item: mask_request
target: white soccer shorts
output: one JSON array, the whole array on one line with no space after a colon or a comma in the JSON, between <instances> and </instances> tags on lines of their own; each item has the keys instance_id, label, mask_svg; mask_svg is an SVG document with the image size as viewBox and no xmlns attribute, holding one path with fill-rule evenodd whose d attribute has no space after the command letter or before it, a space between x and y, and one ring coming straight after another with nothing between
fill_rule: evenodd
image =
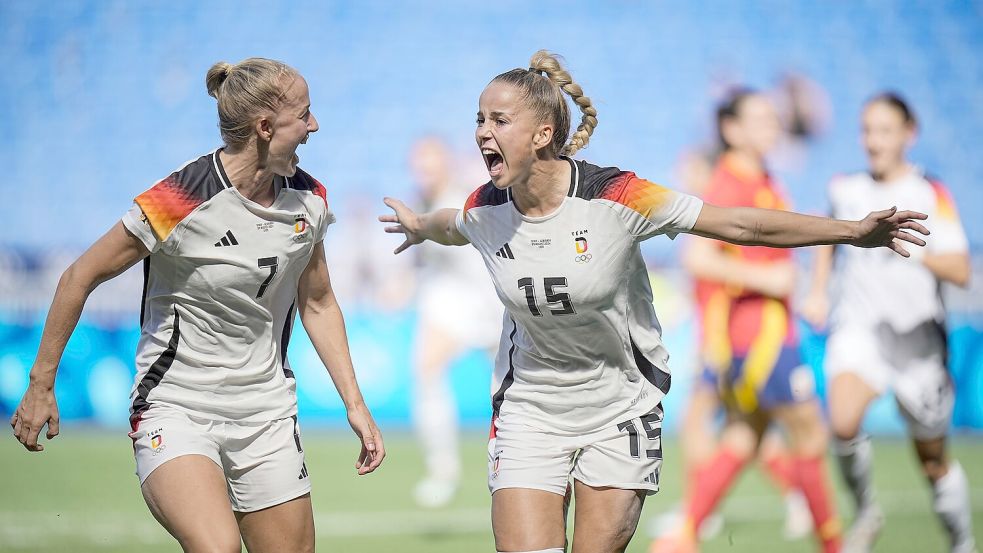
<instances>
[{"instance_id":1,"label":"white soccer shorts","mask_svg":"<svg viewBox=\"0 0 983 553\"><path fill-rule=\"evenodd\" d=\"M222 469L227 480L229 496L233 511L250 512L280 504L308 493L311 488L300 438L300 429L295 417L260 423L240 423L232 421L213 421L190 416L180 411L166 407L157 406L145 412L129 437L133 440L137 474L142 484L155 469L172 459L185 455L194 454L206 456Z\"/></svg>"},{"instance_id":2,"label":"white soccer shorts","mask_svg":"<svg viewBox=\"0 0 983 553\"><path fill-rule=\"evenodd\" d=\"M885 323L876 326L857 324L845 324L833 330L827 342L825 368L827 379L831 381L837 374L854 373L880 395L891 388L902 414L906 420L912 437L922 440L930 440L945 436L949 428L954 405L954 390L951 377L946 367L946 343L944 331L935 321L928 321L907 332L898 333Z\"/></svg>"},{"instance_id":3,"label":"white soccer shorts","mask_svg":"<svg viewBox=\"0 0 983 553\"><path fill-rule=\"evenodd\" d=\"M663 411L660 403L650 414L609 425L596 431L577 436L563 436L514 423L503 423L501 419L495 421L495 434L488 442L489 468L488 486L491 492L507 488L521 488L538 489L564 496L571 478L593 487L608 487L646 491L648 496L658 492L662 458L662 427Z\"/></svg>"}]
</instances>

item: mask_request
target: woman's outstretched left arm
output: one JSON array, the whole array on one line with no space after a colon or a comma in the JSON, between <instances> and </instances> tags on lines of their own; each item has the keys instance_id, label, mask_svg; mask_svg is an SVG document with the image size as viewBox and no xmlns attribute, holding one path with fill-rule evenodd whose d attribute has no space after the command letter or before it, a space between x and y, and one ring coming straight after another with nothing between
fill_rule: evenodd
<instances>
[{"instance_id":1,"label":"woman's outstretched left arm","mask_svg":"<svg viewBox=\"0 0 983 553\"><path fill-rule=\"evenodd\" d=\"M786 211L744 207L726 208L705 204L690 233L742 245L754 245L785 248L829 244L847 244L864 248L887 247L905 257L910 255L901 242L906 242L924 247L925 241L908 231L913 231L927 236L930 231L916 221L926 219L927 215L912 211L899 211L895 208L873 212L860 221L850 221L806 215Z\"/></svg>"}]
</instances>

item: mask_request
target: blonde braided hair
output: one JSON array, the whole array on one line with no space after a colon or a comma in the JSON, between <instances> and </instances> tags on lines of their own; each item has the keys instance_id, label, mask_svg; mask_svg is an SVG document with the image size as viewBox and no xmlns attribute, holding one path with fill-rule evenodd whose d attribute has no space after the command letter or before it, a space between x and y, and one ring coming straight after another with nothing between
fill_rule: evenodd
<instances>
[{"instance_id":1,"label":"blonde braided hair","mask_svg":"<svg viewBox=\"0 0 983 553\"><path fill-rule=\"evenodd\" d=\"M561 155L571 156L581 149L586 147L593 131L597 124L597 111L592 105L591 99L584 95L583 89L573 79L569 72L563 68L557 56L551 54L545 50L539 50L532 57L530 63L530 70L543 72L554 83L561 89L568 94L581 111L583 115L576 132L571 136L569 141L560 151Z\"/></svg>"},{"instance_id":2,"label":"blonde braided hair","mask_svg":"<svg viewBox=\"0 0 983 553\"><path fill-rule=\"evenodd\" d=\"M496 76L492 82L499 81L510 83L520 89L527 104L541 120L548 120L553 123L554 131L551 148L554 155L571 156L588 144L590 136L597 125L597 112L590 99L562 66L558 57L544 50L539 50L531 57L529 69L514 69ZM570 112L564 97L564 92L570 96L583 113L581 122L573 136L567 141L570 129Z\"/></svg>"}]
</instances>

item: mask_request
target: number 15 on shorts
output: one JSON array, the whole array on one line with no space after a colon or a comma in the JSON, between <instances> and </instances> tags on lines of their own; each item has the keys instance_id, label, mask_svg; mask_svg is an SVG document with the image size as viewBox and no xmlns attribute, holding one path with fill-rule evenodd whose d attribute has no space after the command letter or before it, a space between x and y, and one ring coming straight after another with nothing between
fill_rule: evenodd
<instances>
[{"instance_id":1,"label":"number 15 on shorts","mask_svg":"<svg viewBox=\"0 0 983 553\"><path fill-rule=\"evenodd\" d=\"M661 434L662 408L658 405L655 410L638 418L649 444L656 445L651 449L645 449L645 458L650 459L662 459ZM641 458L641 437L635 423L636 419L632 419L616 425L619 431L627 433L629 454L634 458Z\"/></svg>"}]
</instances>

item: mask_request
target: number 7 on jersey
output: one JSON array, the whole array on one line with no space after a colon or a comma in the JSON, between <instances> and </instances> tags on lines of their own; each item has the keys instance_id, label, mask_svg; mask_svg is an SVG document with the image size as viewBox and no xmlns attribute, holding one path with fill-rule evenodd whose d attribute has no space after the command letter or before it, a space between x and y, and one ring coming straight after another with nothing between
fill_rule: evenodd
<instances>
[{"instance_id":1,"label":"number 7 on jersey","mask_svg":"<svg viewBox=\"0 0 983 553\"><path fill-rule=\"evenodd\" d=\"M270 268L270 273L260 286L256 298L262 298L272 280L277 272L278 257L266 257L258 259L258 268Z\"/></svg>"}]
</instances>

